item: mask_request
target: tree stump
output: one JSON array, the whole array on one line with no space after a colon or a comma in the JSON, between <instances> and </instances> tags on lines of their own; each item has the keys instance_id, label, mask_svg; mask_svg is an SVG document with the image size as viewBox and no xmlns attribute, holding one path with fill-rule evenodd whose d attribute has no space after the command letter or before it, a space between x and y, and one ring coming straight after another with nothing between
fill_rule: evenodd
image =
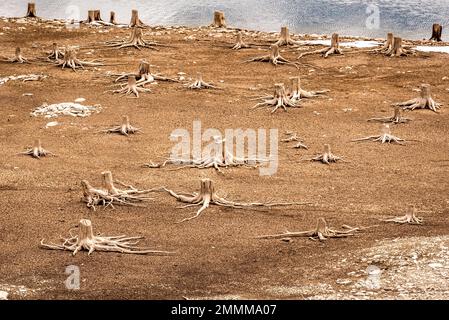
<instances>
[{"instance_id":1,"label":"tree stump","mask_svg":"<svg viewBox=\"0 0 449 320\"><path fill-rule=\"evenodd\" d=\"M30 18L35 18L37 17L36 12L36 7L35 3L28 3L27 8L27 13L25 17Z\"/></svg>"},{"instance_id":2,"label":"tree stump","mask_svg":"<svg viewBox=\"0 0 449 320\"><path fill-rule=\"evenodd\" d=\"M138 10L132 10L132 14L129 26L132 27L143 27L144 25L144 24L139 18Z\"/></svg>"},{"instance_id":3,"label":"tree stump","mask_svg":"<svg viewBox=\"0 0 449 320\"><path fill-rule=\"evenodd\" d=\"M94 10L94 21L102 21L101 16L100 10Z\"/></svg>"},{"instance_id":4,"label":"tree stump","mask_svg":"<svg viewBox=\"0 0 449 320\"><path fill-rule=\"evenodd\" d=\"M290 35L288 27L284 26L280 28L282 29L281 30L280 36L279 40L275 43L278 47L286 45L286 46L291 45L293 45L298 44L290 38Z\"/></svg>"},{"instance_id":5,"label":"tree stump","mask_svg":"<svg viewBox=\"0 0 449 320\"><path fill-rule=\"evenodd\" d=\"M215 11L214 14L214 20L211 26L214 27L222 28L226 28L226 23L224 13L220 11Z\"/></svg>"},{"instance_id":6,"label":"tree stump","mask_svg":"<svg viewBox=\"0 0 449 320\"><path fill-rule=\"evenodd\" d=\"M115 17L115 13L116 12L112 11L110 13L110 21L108 21L112 24L117 24Z\"/></svg>"},{"instance_id":7,"label":"tree stump","mask_svg":"<svg viewBox=\"0 0 449 320\"><path fill-rule=\"evenodd\" d=\"M88 10L88 12L87 23L91 23L95 21L95 17L94 10Z\"/></svg>"},{"instance_id":8,"label":"tree stump","mask_svg":"<svg viewBox=\"0 0 449 320\"><path fill-rule=\"evenodd\" d=\"M440 42L443 40L441 39L443 27L439 24L433 24L432 31L432 35L430 39L431 40L438 41L436 42Z\"/></svg>"}]
</instances>

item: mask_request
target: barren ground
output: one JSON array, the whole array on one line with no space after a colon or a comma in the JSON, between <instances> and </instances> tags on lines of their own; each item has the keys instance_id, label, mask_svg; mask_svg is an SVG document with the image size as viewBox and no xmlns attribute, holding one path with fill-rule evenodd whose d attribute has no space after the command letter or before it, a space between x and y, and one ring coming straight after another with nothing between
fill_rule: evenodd
<instances>
[{"instance_id":1,"label":"barren ground","mask_svg":"<svg viewBox=\"0 0 449 320\"><path fill-rule=\"evenodd\" d=\"M80 50L79 57L85 60L96 58L123 65L74 72L43 64L24 65L0 63L0 76L41 72L50 76L40 82L11 81L0 86L0 290L9 291L9 299L110 299L254 298L258 299L395 298L449 298L447 290L449 261L447 253L449 191L448 172L449 115L444 106L440 115L427 110L408 113L412 123L392 127L393 134L405 139L415 139L405 146L349 142L354 138L378 133L381 125L367 122L368 117L391 115L390 103L408 100L420 94L414 90L421 83L431 83L434 100L444 103L449 101L447 56L443 54L425 54L403 58L391 58L364 53L333 57L308 56L302 60L314 66L301 67L299 71L305 89L331 89L327 97L303 102L303 108L272 114L266 109L254 111L249 97L272 90L273 85L299 73L295 68L261 63L241 64L244 59L265 53L255 48L236 52L221 45L234 42L234 35L188 29L145 30L145 37L173 46L159 50ZM223 132L227 128L278 128L280 133L290 129L304 138L310 150L293 150L291 144L280 143L280 166L276 175L261 177L256 170L242 168L228 169L221 175L214 171L193 169L174 171L141 168L143 163L167 156L173 145L168 136L176 128L191 129L193 120L201 120L203 128L217 128ZM198 219L180 224L175 222L194 213L195 208L177 209L179 203L165 194L157 194L146 208L87 209L81 201L81 179L100 184L100 172L110 169L117 178L142 188L165 186L178 191L197 191L201 177L210 177L227 198L244 201L283 200L313 202L310 206L265 210L239 210L211 207ZM92 27L70 30L42 25L17 24L3 21L0 25L0 47L2 55L13 56L15 46L21 46L25 57L39 57L56 41L61 45L86 45L119 37L128 37L129 30L113 29L104 33ZM178 251L176 256L140 256L95 252L90 257L83 251L74 256L68 252L39 249L41 238L57 241L60 234L65 237L81 218L91 219L96 231L109 235L144 235L143 244L157 249ZM154 91L135 100L104 93L112 83L110 78L93 78L107 71L134 72L141 58L149 59L155 71L172 77L183 71L189 79L201 70L204 78L224 87L224 91L189 91L180 84L160 82L149 86ZM324 217L332 227L380 225L350 238L316 242L302 237L290 242L254 239L257 235L312 229L318 217ZM87 105L101 104L103 111L86 118L58 117L59 126L44 129L50 119L31 117L30 112L44 102L53 103L73 101L81 96ZM380 223L378 219L402 214L409 204L417 205L426 224L415 226ZM324 143L330 143L335 153L350 161L327 166L319 163L299 162L300 157L321 152ZM123 114L129 115L133 124L145 133L129 137L101 134L97 132L119 122ZM32 143L36 136L42 139L44 147L58 155L38 160L16 154ZM67 265L79 265L82 279L80 291L70 291L64 287ZM366 270L370 264L382 269L380 288L370 289L358 284L367 277ZM293 60L298 52L283 48L282 55ZM275 38L261 33L251 41L257 43L260 37ZM371 258L378 251L383 257ZM191 35L200 40L185 40Z\"/></svg>"}]
</instances>

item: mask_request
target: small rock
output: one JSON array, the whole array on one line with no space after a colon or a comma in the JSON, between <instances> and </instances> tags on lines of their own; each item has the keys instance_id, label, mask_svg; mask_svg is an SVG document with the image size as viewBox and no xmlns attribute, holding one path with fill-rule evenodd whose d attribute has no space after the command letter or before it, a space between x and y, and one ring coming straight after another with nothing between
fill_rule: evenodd
<instances>
[{"instance_id":1,"label":"small rock","mask_svg":"<svg viewBox=\"0 0 449 320\"><path fill-rule=\"evenodd\" d=\"M46 128L57 126L59 123L57 121L53 121L48 123L47 123L45 127Z\"/></svg>"},{"instance_id":2,"label":"small rock","mask_svg":"<svg viewBox=\"0 0 449 320\"><path fill-rule=\"evenodd\" d=\"M440 268L444 266L440 263L431 263L427 265L433 269Z\"/></svg>"},{"instance_id":3,"label":"small rock","mask_svg":"<svg viewBox=\"0 0 449 320\"><path fill-rule=\"evenodd\" d=\"M0 291L0 300L9 300L7 299L8 295L8 292L4 291Z\"/></svg>"},{"instance_id":4,"label":"small rock","mask_svg":"<svg viewBox=\"0 0 449 320\"><path fill-rule=\"evenodd\" d=\"M78 98L73 102L77 103L81 103L87 100L84 98Z\"/></svg>"}]
</instances>

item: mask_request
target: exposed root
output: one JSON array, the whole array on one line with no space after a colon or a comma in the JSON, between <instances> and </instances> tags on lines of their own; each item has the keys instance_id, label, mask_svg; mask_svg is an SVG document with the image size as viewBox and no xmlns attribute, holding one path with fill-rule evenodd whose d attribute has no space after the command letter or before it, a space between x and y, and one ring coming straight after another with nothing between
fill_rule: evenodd
<instances>
[{"instance_id":1,"label":"exposed root","mask_svg":"<svg viewBox=\"0 0 449 320\"><path fill-rule=\"evenodd\" d=\"M36 139L34 142L34 146L31 148L26 150L26 151L19 153L25 155L29 155L33 157L34 158L39 159L42 157L44 157L50 155L55 155L52 153L44 149L41 144L41 140L40 139Z\"/></svg>"},{"instance_id":2,"label":"exposed root","mask_svg":"<svg viewBox=\"0 0 449 320\"><path fill-rule=\"evenodd\" d=\"M210 151L210 154L199 159L194 159L170 158L159 164L151 162L143 166L150 168L162 168L169 164L172 164L180 166L176 169L193 168L202 169L213 168L223 174L221 168L240 167L256 168L259 164L264 163L269 161L269 159L262 159L255 157L251 157L249 158L234 156L226 147L225 139L223 139L219 136L213 136L214 144Z\"/></svg>"},{"instance_id":3,"label":"exposed root","mask_svg":"<svg viewBox=\"0 0 449 320\"><path fill-rule=\"evenodd\" d=\"M241 32L240 31L237 35L237 39L236 44L231 48L234 50L239 50L245 48L249 48L250 46L243 41L243 37Z\"/></svg>"},{"instance_id":4,"label":"exposed root","mask_svg":"<svg viewBox=\"0 0 449 320\"><path fill-rule=\"evenodd\" d=\"M83 200L87 205L88 208L92 208L95 212L97 204L106 207L110 206L114 209L114 205L137 206L142 202L148 201L153 199L146 196L150 193L161 189L139 190L132 186L123 183L119 181L113 181L112 174L109 170L102 173L103 181L103 188L94 188L87 180L83 180L81 183L83 191ZM127 189L118 189L114 184L114 183L119 184Z\"/></svg>"},{"instance_id":5,"label":"exposed root","mask_svg":"<svg viewBox=\"0 0 449 320\"><path fill-rule=\"evenodd\" d=\"M368 52L378 53L385 54L388 52L392 53L393 48L394 36L391 32L387 34L387 38L384 44L379 48L374 49L372 50L368 50Z\"/></svg>"},{"instance_id":6,"label":"exposed root","mask_svg":"<svg viewBox=\"0 0 449 320\"><path fill-rule=\"evenodd\" d=\"M119 126L114 127L104 130L103 131L103 132L110 133L118 133L122 135L129 136L129 134L134 134L140 132L141 132L140 128L133 127L130 123L129 116L125 115L124 115L122 119L122 124Z\"/></svg>"},{"instance_id":7,"label":"exposed root","mask_svg":"<svg viewBox=\"0 0 449 320\"><path fill-rule=\"evenodd\" d=\"M343 238L353 236L363 228L351 227L346 225L342 226L347 230L336 230L328 227L325 218L318 218L316 228L312 230L297 232L287 232L279 234L265 235L257 237L259 239L279 239L297 237L307 237L313 240L325 241L329 238Z\"/></svg>"},{"instance_id":8,"label":"exposed root","mask_svg":"<svg viewBox=\"0 0 449 320\"><path fill-rule=\"evenodd\" d=\"M30 63L29 59L26 58L22 56L21 49L20 47L17 47L15 51L15 56L13 57L8 58L6 57L1 57L1 61L5 62L14 63L24 64L25 63Z\"/></svg>"},{"instance_id":9,"label":"exposed root","mask_svg":"<svg viewBox=\"0 0 449 320\"><path fill-rule=\"evenodd\" d=\"M298 102L290 98L286 93L285 89L284 84L278 82L275 86L275 90L273 96L261 97L262 101L251 108L254 109L266 107L273 108L271 113L273 113L280 108L284 109L286 112L288 107L293 108L299 108Z\"/></svg>"},{"instance_id":10,"label":"exposed root","mask_svg":"<svg viewBox=\"0 0 449 320\"><path fill-rule=\"evenodd\" d=\"M197 79L194 83L190 84L186 84L187 88L195 90L202 89L222 89L211 84L204 82L202 78L202 74L198 72L197 75Z\"/></svg>"},{"instance_id":11,"label":"exposed root","mask_svg":"<svg viewBox=\"0 0 449 320\"><path fill-rule=\"evenodd\" d=\"M331 163L335 163L338 161L342 161L344 160L340 157L335 155L331 152L330 145L328 144L324 144L324 152L321 154L309 159L304 159L307 161L318 161L328 165Z\"/></svg>"},{"instance_id":12,"label":"exposed root","mask_svg":"<svg viewBox=\"0 0 449 320\"><path fill-rule=\"evenodd\" d=\"M324 89L326 90L312 91L307 91L302 89L301 86L301 81L299 76L295 77L290 77L291 82L291 86L290 99L295 101L299 101L303 98L311 98L319 96L326 93L330 91L331 90Z\"/></svg>"},{"instance_id":13,"label":"exposed root","mask_svg":"<svg viewBox=\"0 0 449 320\"><path fill-rule=\"evenodd\" d=\"M296 45L299 43L295 41L290 38L290 35L288 27L284 26L285 27L281 27L280 37L278 41L275 44L279 47L283 46Z\"/></svg>"},{"instance_id":14,"label":"exposed root","mask_svg":"<svg viewBox=\"0 0 449 320\"><path fill-rule=\"evenodd\" d=\"M308 149L308 146L305 145L303 139L299 137L298 137L296 132L287 132L285 133L288 137L281 140L281 142L297 142L297 144L292 148L303 149Z\"/></svg>"},{"instance_id":15,"label":"exposed root","mask_svg":"<svg viewBox=\"0 0 449 320\"><path fill-rule=\"evenodd\" d=\"M404 216L392 218L384 220L382 221L389 222L393 222L401 224L418 224L418 225L422 224L423 220L423 218L419 217L416 216L417 211L416 207L412 205L408 207L406 214Z\"/></svg>"},{"instance_id":16,"label":"exposed root","mask_svg":"<svg viewBox=\"0 0 449 320\"><path fill-rule=\"evenodd\" d=\"M214 13L214 19L212 25L211 23L211 27L221 28L225 28L227 27L225 19L224 12L216 11Z\"/></svg>"},{"instance_id":17,"label":"exposed root","mask_svg":"<svg viewBox=\"0 0 449 320\"><path fill-rule=\"evenodd\" d=\"M292 65L299 69L299 65L284 58L280 55L280 51L278 46L275 44L270 47L272 52L268 55L261 56L249 59L244 62L268 62L276 66L276 65L281 64L283 64Z\"/></svg>"},{"instance_id":18,"label":"exposed root","mask_svg":"<svg viewBox=\"0 0 449 320\"><path fill-rule=\"evenodd\" d=\"M330 55L336 54L337 55L343 55L343 52L339 45L339 35L335 33L333 34L332 35L331 42L331 46L328 48L326 48L309 52L305 52L299 55L298 58L299 59L305 56L315 54L320 54L325 58L326 58Z\"/></svg>"},{"instance_id":19,"label":"exposed root","mask_svg":"<svg viewBox=\"0 0 449 320\"><path fill-rule=\"evenodd\" d=\"M151 90L147 88L138 87L137 85L136 78L135 76L128 76L128 80L127 84L122 86L121 88L116 90L112 90L113 94L119 93L117 94L122 94L122 96L130 95L134 95L136 97L134 98L139 98L139 92L151 92Z\"/></svg>"},{"instance_id":20,"label":"exposed root","mask_svg":"<svg viewBox=\"0 0 449 320\"><path fill-rule=\"evenodd\" d=\"M402 116L401 108L397 105L394 109L394 113L392 116L388 117L372 118L366 121L373 122L389 123L396 124L406 123L412 120L410 119Z\"/></svg>"},{"instance_id":21,"label":"exposed root","mask_svg":"<svg viewBox=\"0 0 449 320\"><path fill-rule=\"evenodd\" d=\"M71 230L69 231L70 237L68 238L62 238L63 243L59 244L50 243L48 244L44 243L44 239L41 240L40 247L46 249L71 251L75 256L78 251L87 250L89 255L95 251L99 251L116 252L130 254L141 254L164 255L170 255L175 253L173 252L152 250L148 248L137 247L135 246L143 237L140 236L136 237L129 237L125 235L117 236L95 236L93 232L93 227L91 221L87 219L81 219L78 226L78 235L72 235Z\"/></svg>"},{"instance_id":22,"label":"exposed root","mask_svg":"<svg viewBox=\"0 0 449 320\"><path fill-rule=\"evenodd\" d=\"M64 54L63 58L56 61L56 66L60 66L63 70L66 67L68 67L75 71L80 68L83 69L86 67L92 67L103 66L104 64L100 62L94 61L85 61L79 60L76 56L76 52L71 48L67 48L64 53Z\"/></svg>"},{"instance_id":23,"label":"exposed root","mask_svg":"<svg viewBox=\"0 0 449 320\"><path fill-rule=\"evenodd\" d=\"M58 47L57 43L53 43L52 46L52 50L47 57L47 60L57 61L62 59L64 58L64 54Z\"/></svg>"},{"instance_id":24,"label":"exposed root","mask_svg":"<svg viewBox=\"0 0 449 320\"><path fill-rule=\"evenodd\" d=\"M122 81L126 79L130 76L136 76L136 85L142 87L148 84L152 83L156 80L160 81L179 82L177 79L167 77L157 74L152 74L150 70L150 63L144 59L140 61L137 73L126 73L113 76L118 76L114 82Z\"/></svg>"},{"instance_id":25,"label":"exposed root","mask_svg":"<svg viewBox=\"0 0 449 320\"><path fill-rule=\"evenodd\" d=\"M127 40L117 40L107 41L104 46L113 48L117 48L119 49L132 47L140 50L143 48L157 50L156 46L160 45L155 42L149 42L143 39L143 33L142 28L138 27L133 27L130 38Z\"/></svg>"},{"instance_id":26,"label":"exposed root","mask_svg":"<svg viewBox=\"0 0 449 320\"><path fill-rule=\"evenodd\" d=\"M396 143L402 145L404 145L404 140L398 137L392 135L391 132L390 126L386 123L383 127L381 135L370 136L362 138L352 140L353 142L362 141L371 141L385 143Z\"/></svg>"},{"instance_id":27,"label":"exposed root","mask_svg":"<svg viewBox=\"0 0 449 320\"><path fill-rule=\"evenodd\" d=\"M404 102L393 104L395 106L399 106L406 110L425 109L429 109L435 112L440 109L441 105L433 100L431 96L430 84L421 84L420 89L420 96L421 97Z\"/></svg>"},{"instance_id":28,"label":"exposed root","mask_svg":"<svg viewBox=\"0 0 449 320\"><path fill-rule=\"evenodd\" d=\"M186 193L178 194L171 190L164 188L168 193L179 201L188 204L183 207L201 206L194 216L181 220L180 222L188 221L199 217L204 210L206 209L212 204L219 206L235 208L241 209L245 208L262 207L287 206L298 205L304 205L309 203L298 203L294 202L286 203L240 203L227 200L218 196L215 190L212 180L208 179L202 179L200 193L196 193L192 195L186 195Z\"/></svg>"}]
</instances>

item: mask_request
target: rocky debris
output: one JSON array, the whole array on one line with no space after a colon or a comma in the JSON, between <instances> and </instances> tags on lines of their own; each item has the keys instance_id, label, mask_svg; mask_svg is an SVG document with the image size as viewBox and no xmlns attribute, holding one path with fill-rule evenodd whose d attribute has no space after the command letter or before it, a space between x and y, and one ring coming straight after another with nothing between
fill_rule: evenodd
<instances>
[{"instance_id":1,"label":"rocky debris","mask_svg":"<svg viewBox=\"0 0 449 320\"><path fill-rule=\"evenodd\" d=\"M69 102L63 102L65 103L60 103L48 105L49 104L45 103L41 106L35 109L30 115L37 117L42 116L46 118L52 118L67 115L77 117L85 117L90 116L93 112L98 113L102 110L100 105L89 106L85 106L77 103Z\"/></svg>"},{"instance_id":2,"label":"rocky debris","mask_svg":"<svg viewBox=\"0 0 449 320\"><path fill-rule=\"evenodd\" d=\"M7 299L8 295L8 292L4 291L0 291L0 300L9 300Z\"/></svg>"},{"instance_id":3,"label":"rocky debris","mask_svg":"<svg viewBox=\"0 0 449 320\"><path fill-rule=\"evenodd\" d=\"M24 82L29 81L40 81L48 77L47 75L39 74L41 75L33 74L28 74L26 75L17 75L19 76L14 75L0 78L0 85L2 85L8 82L8 81L12 81L19 80Z\"/></svg>"}]
</instances>

